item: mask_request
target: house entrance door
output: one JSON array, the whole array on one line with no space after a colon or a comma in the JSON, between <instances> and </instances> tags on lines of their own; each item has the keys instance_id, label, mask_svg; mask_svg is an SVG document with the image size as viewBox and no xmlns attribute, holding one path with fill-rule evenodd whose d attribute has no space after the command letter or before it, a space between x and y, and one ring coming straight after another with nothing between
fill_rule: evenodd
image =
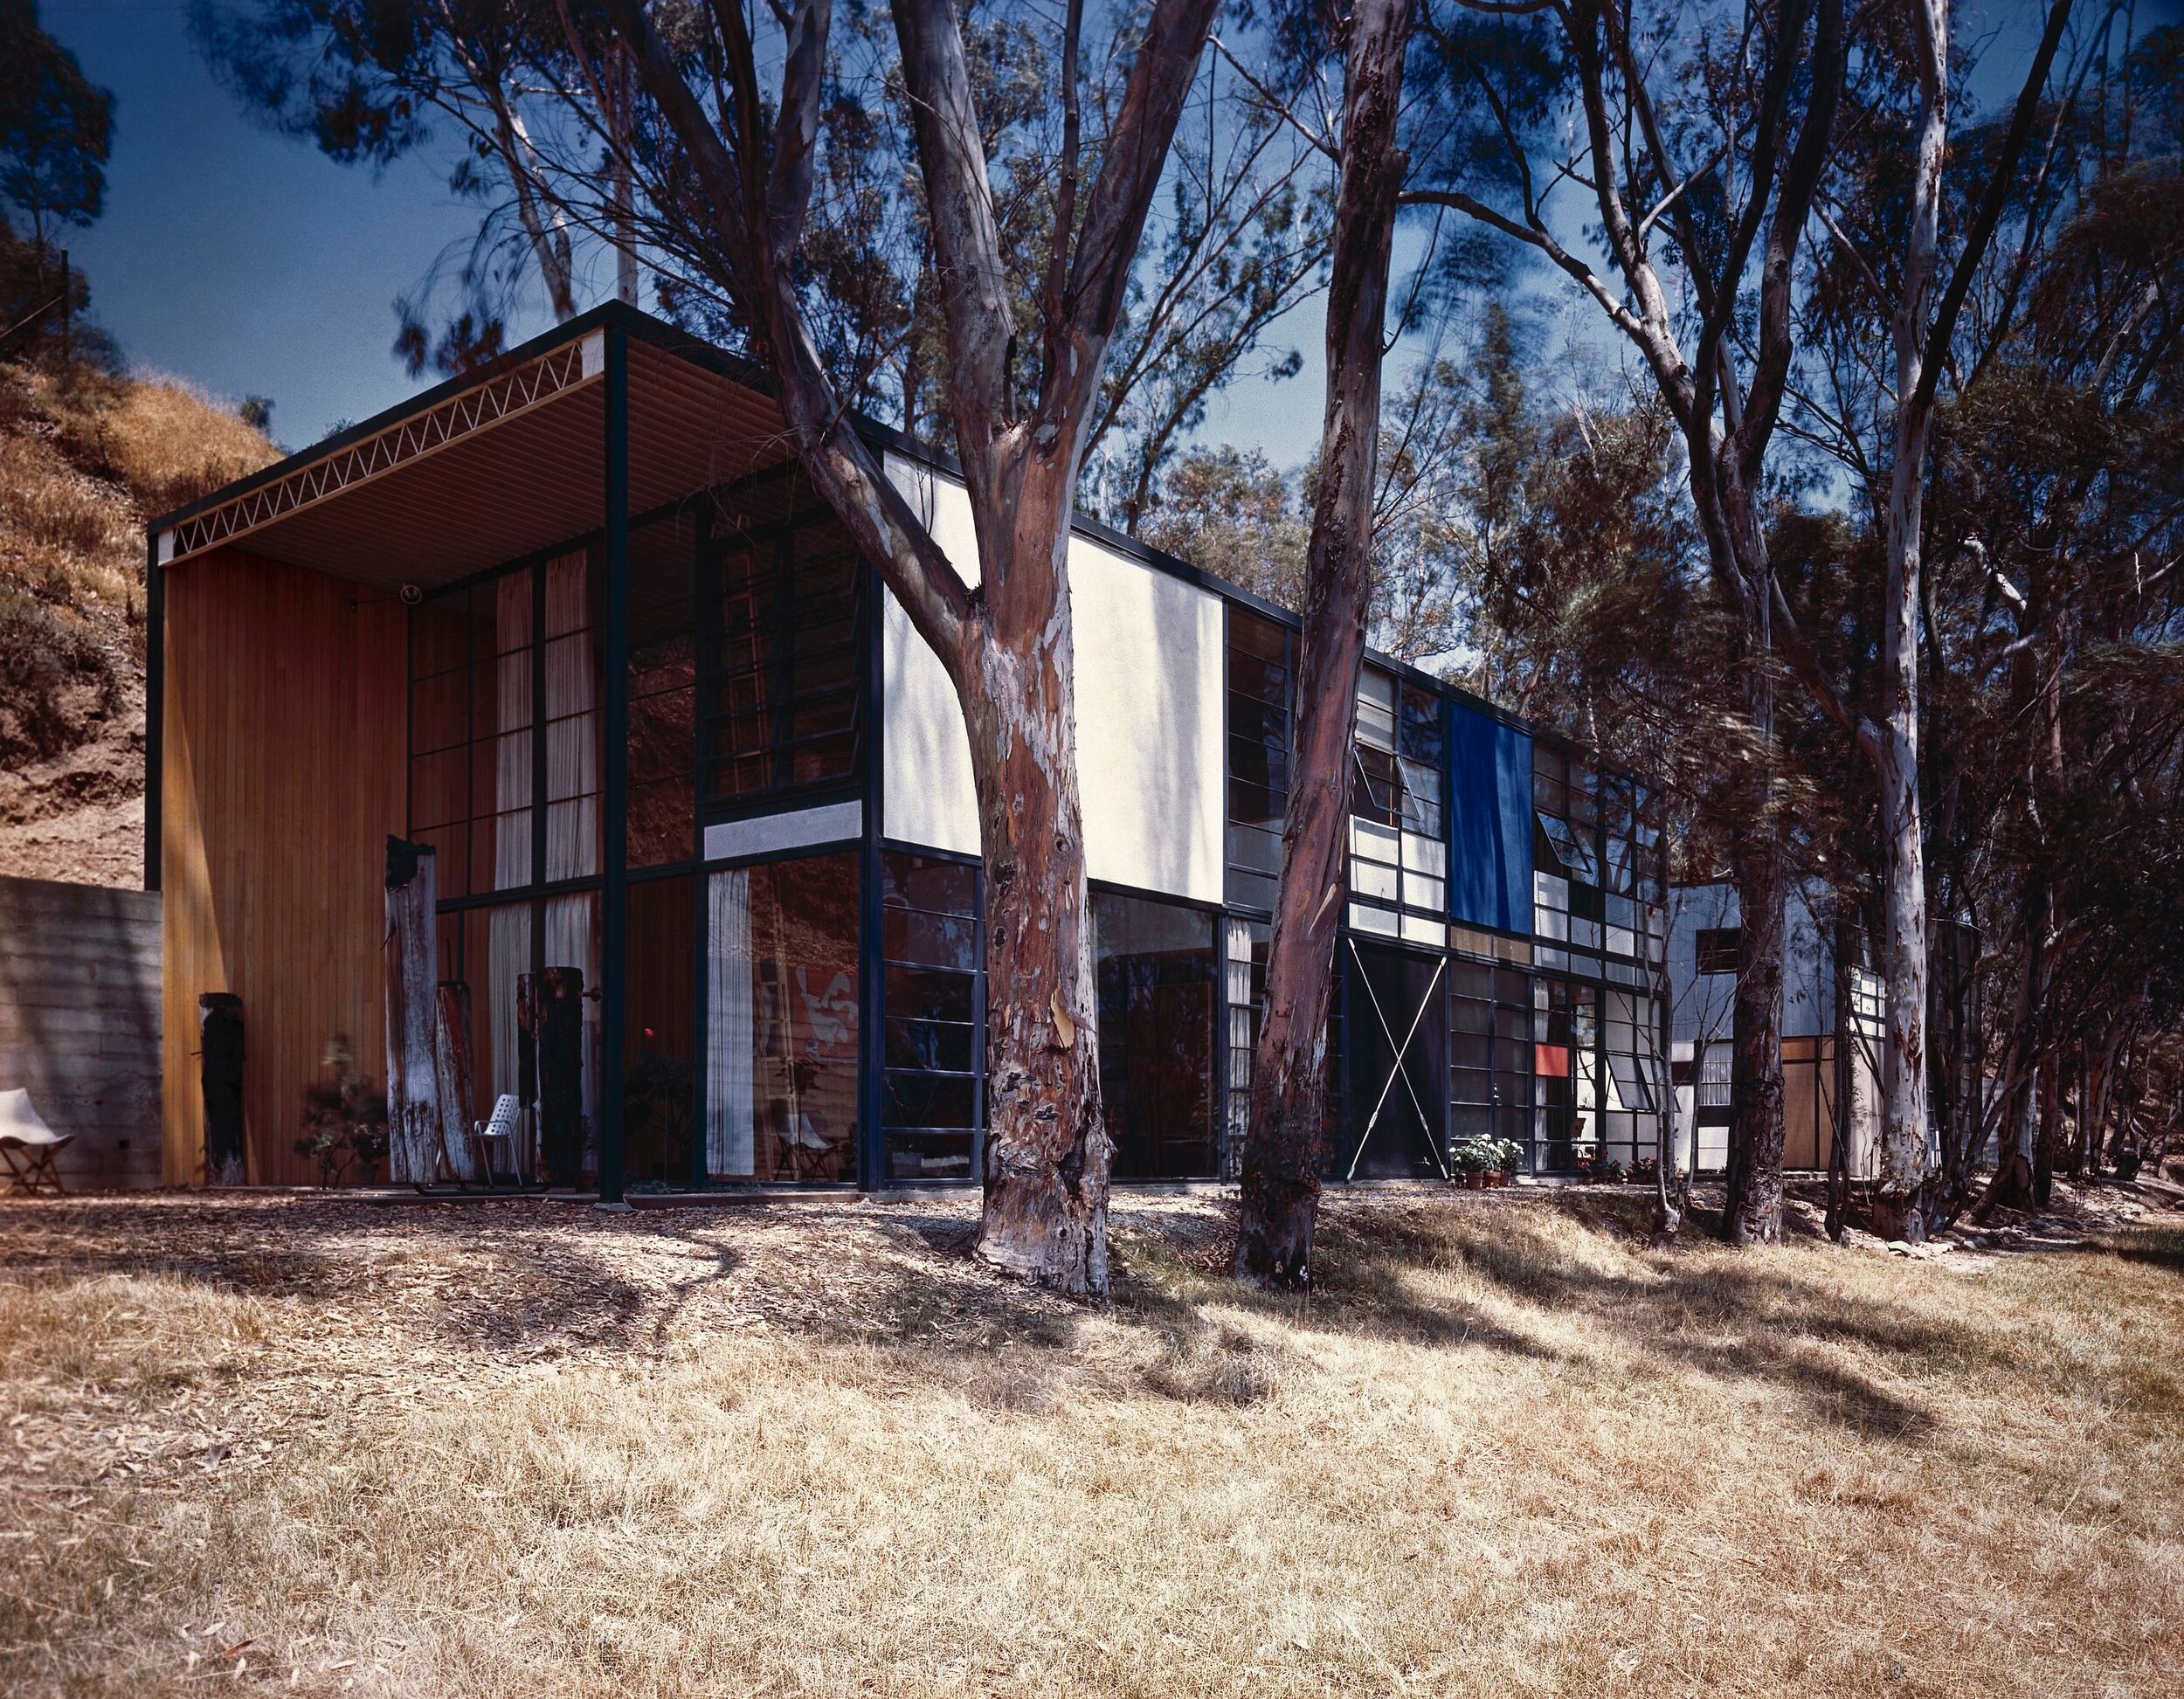
<instances>
[{"instance_id":1,"label":"house entrance door","mask_svg":"<svg viewBox=\"0 0 2184 1699\"><path fill-rule=\"evenodd\" d=\"M1344 1178L1448 1178L1443 1153L1448 1094L1446 959L1356 941L1346 940L1344 1029L1348 1053L1345 1137L1336 1171Z\"/></svg>"}]
</instances>

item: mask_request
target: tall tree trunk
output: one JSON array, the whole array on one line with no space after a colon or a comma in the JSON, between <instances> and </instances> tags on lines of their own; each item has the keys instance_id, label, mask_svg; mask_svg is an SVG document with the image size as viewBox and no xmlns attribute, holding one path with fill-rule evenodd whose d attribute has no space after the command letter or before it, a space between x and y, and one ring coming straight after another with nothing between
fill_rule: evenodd
<instances>
[{"instance_id":1,"label":"tall tree trunk","mask_svg":"<svg viewBox=\"0 0 2184 1699\"><path fill-rule=\"evenodd\" d=\"M1853 1046L1857 1038L1850 948L1856 934L1844 912L1847 906L1838 894L1831 929L1831 964L1834 1026L1831 1055L1831 1141L1825 1225L1830 1240L1841 1244L1847 1228L1849 1178L1849 1146L1852 1123Z\"/></svg>"},{"instance_id":2,"label":"tall tree trunk","mask_svg":"<svg viewBox=\"0 0 2184 1699\"><path fill-rule=\"evenodd\" d=\"M2049 895L2044 864L2037 860L2028 870L2021 905L2021 965L2013 1021L2008 1106L1998 1137L1997 1165L1978 1208L1977 1217L1983 1219L1997 1208L2028 1209L2035 1205L2037 1138L2033 1093L2045 991Z\"/></svg>"},{"instance_id":3,"label":"tall tree trunk","mask_svg":"<svg viewBox=\"0 0 2184 1699\"><path fill-rule=\"evenodd\" d=\"M1926 1080L1927 942L1919 763L1918 618L1921 603L1923 500L1934 384L1925 375L1929 307L1938 259L1943 170L1948 131L1948 0L1918 0L1920 111L1903 280L1892 325L1897 405L1886 531L1886 581L1882 625L1881 715L1860 728L1879 791L1884 879L1882 968L1886 997L1878 1184L1873 1196L1873 1231L1884 1239L1922 1241L1925 1235L1920 1197L1926 1170Z\"/></svg>"},{"instance_id":4,"label":"tall tree trunk","mask_svg":"<svg viewBox=\"0 0 2184 1699\"><path fill-rule=\"evenodd\" d=\"M1731 869L1739 901L1740 951L1732 1016L1732 1116L1721 1232L1725 1240L1740 1245L1777 1242L1780 1236L1784 1198L1783 1164L1785 1130L1781 1054L1781 1015L1787 873L1780 831L1768 810L1743 823L1732 842ZM1768 777L1762 763L1749 788L1766 791Z\"/></svg>"},{"instance_id":5,"label":"tall tree trunk","mask_svg":"<svg viewBox=\"0 0 2184 1699\"><path fill-rule=\"evenodd\" d=\"M847 418L807 324L796 283L827 93L832 0L797 0L784 15L778 95L761 94L757 49L743 10L716 5L707 20L722 58L709 109L686 76L691 59L664 42L642 0L607 0L611 17L661 116L688 154L693 188L718 239L721 277L751 319L800 465L950 673L965 717L979 808L988 912L988 1111L979 1254L992 1264L1069 1292L1105 1292L1109 1145L1100 1122L1086 887L1078 798L1068 558L1075 490L1104 365L1179 116L1209 35L1216 0L1153 0L1082 204L1079 204L1081 0L1068 0L1061 66L1061 148L1037 312L1036 393L1019 393L1019 300L1013 299L961 17L951 0L893 0L944 335L949 409L974 522L982 582L973 593Z\"/></svg>"},{"instance_id":6,"label":"tall tree trunk","mask_svg":"<svg viewBox=\"0 0 2184 1699\"><path fill-rule=\"evenodd\" d=\"M386 936L385 1039L390 1179L397 1184L428 1184L439 1178L441 1120L437 1039L438 1001L434 955L436 857L431 846L416 845L390 835L386 843L385 906Z\"/></svg>"},{"instance_id":7,"label":"tall tree trunk","mask_svg":"<svg viewBox=\"0 0 2184 1699\"><path fill-rule=\"evenodd\" d=\"M1358 0L1346 25L1341 159L1326 324L1327 379L1319 475L1310 545L1291 782L1266 984L1266 1008L1254 1065L1249 1129L1241 1164L1241 1205L1235 1274L1251 1284L1285 1289L1308 1288L1324 1138L1327 1019L1344 896L1351 745L1371 586L1372 509L1376 473L1386 305L1393 224L1406 160L1395 143L1410 13L1407 0Z\"/></svg>"},{"instance_id":8,"label":"tall tree trunk","mask_svg":"<svg viewBox=\"0 0 2184 1699\"><path fill-rule=\"evenodd\" d=\"M972 749L986 887L988 1128L985 1146L985 1202L977 1254L1001 1269L1070 1292L1105 1292L1109 1279L1106 1218L1111 1145L1102 1122L1088 896L1074 742L1073 635L1066 568L1072 469L1036 464L1019 481L1006 592L991 602L992 618L971 624L967 673L977 687L961 691Z\"/></svg>"}]
</instances>

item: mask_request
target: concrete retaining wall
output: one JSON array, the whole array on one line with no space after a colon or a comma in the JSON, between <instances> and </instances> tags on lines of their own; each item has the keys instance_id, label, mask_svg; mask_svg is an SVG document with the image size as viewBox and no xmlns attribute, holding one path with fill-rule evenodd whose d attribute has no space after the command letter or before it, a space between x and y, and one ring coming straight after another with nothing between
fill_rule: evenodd
<instances>
[{"instance_id":1,"label":"concrete retaining wall","mask_svg":"<svg viewBox=\"0 0 2184 1699\"><path fill-rule=\"evenodd\" d=\"M161 899L156 893L0 876L0 1088L28 1087L38 1112L56 1131L76 1135L56 1163L69 1190L154 1186L161 1182Z\"/></svg>"}]
</instances>

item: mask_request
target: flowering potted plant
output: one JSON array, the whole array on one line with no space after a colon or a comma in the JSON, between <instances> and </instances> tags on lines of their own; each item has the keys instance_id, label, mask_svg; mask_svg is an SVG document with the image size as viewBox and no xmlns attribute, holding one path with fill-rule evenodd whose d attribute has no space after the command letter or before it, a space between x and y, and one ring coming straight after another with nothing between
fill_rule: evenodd
<instances>
[{"instance_id":1,"label":"flowering potted plant","mask_svg":"<svg viewBox=\"0 0 2184 1699\"><path fill-rule=\"evenodd\" d=\"M1488 1184L1487 1174L1497 1164L1498 1156L1494 1140L1482 1137L1469 1137L1456 1142L1450 1151L1454 1170L1463 1176L1465 1184L1470 1189L1483 1189Z\"/></svg>"},{"instance_id":2,"label":"flowering potted plant","mask_svg":"<svg viewBox=\"0 0 2184 1699\"><path fill-rule=\"evenodd\" d=\"M1489 1172L1489 1184L1497 1186L1506 1186L1510 1184L1523 1158L1523 1149L1515 1140L1503 1138L1491 1141L1495 1150L1495 1163Z\"/></svg>"}]
</instances>

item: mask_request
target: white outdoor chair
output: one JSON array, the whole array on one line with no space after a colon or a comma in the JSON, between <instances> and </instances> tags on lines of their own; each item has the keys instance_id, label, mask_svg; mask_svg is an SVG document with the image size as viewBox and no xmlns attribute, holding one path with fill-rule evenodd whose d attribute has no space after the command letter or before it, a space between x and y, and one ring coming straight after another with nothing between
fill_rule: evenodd
<instances>
[{"instance_id":1,"label":"white outdoor chair","mask_svg":"<svg viewBox=\"0 0 2184 1699\"><path fill-rule=\"evenodd\" d=\"M4 1162L10 1181L10 1193L34 1194L47 1188L58 1195L65 1191L53 1163L57 1153L73 1141L73 1135L56 1134L36 1112L26 1088L0 1091L0 1162Z\"/></svg>"},{"instance_id":2,"label":"white outdoor chair","mask_svg":"<svg viewBox=\"0 0 2184 1699\"><path fill-rule=\"evenodd\" d=\"M516 1171L516 1136L522 1113L519 1100L515 1094L499 1094L490 1119L482 1122L473 1122L474 1157L480 1167L481 1178L488 1188L494 1184L496 1173L506 1171L520 1184L522 1177ZM494 1159L496 1143L506 1155L506 1169L495 1169Z\"/></svg>"}]
</instances>

